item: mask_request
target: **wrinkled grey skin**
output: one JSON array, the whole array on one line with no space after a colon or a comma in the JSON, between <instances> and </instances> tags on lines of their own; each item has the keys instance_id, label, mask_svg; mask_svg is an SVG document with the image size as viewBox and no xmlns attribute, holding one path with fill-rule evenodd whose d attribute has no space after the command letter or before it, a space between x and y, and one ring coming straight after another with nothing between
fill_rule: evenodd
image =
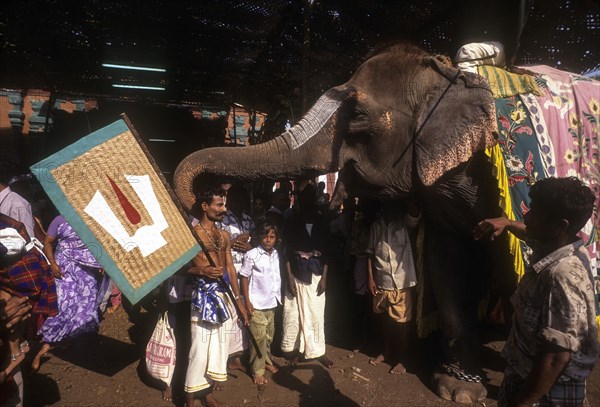
<instances>
[{"instance_id":1,"label":"wrinkled grey skin","mask_svg":"<svg viewBox=\"0 0 600 407\"><path fill-rule=\"evenodd\" d=\"M326 92L296 126L269 142L244 148L211 148L192 153L181 162L174 175L176 193L188 211L193 202L192 181L200 174L226 175L244 180L291 178L303 175L341 171L331 204L338 204L347 196L370 196L386 200L414 194L420 198L426 226L425 265L439 309L445 362L454 363L472 373L480 373L478 353L479 343L474 326L477 302L483 289L485 251L472 238L472 229L477 221L497 208L498 193L482 151L495 143L495 110L489 86L477 76L466 76L411 45L398 44L376 54L361 65L349 81ZM486 396L484 385L459 381L446 374L435 373L432 387L441 397L466 402L481 400Z\"/></svg>"}]
</instances>

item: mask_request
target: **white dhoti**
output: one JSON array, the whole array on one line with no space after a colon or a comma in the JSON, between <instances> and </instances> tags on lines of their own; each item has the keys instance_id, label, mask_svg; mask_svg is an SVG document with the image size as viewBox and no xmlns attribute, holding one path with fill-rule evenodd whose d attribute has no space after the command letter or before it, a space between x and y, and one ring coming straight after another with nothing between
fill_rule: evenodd
<instances>
[{"instance_id":1,"label":"white dhoti","mask_svg":"<svg viewBox=\"0 0 600 407\"><path fill-rule=\"evenodd\" d=\"M213 381L226 381L227 377L227 360L230 340L234 333L233 322L231 317L221 325L209 324L198 319L198 313L192 310L191 335L191 344L189 356L189 362L185 382L184 390L188 393L196 392L207 388L211 385ZM235 311L227 295L219 292L218 294L223 297L231 315L235 315Z\"/></svg>"},{"instance_id":2,"label":"white dhoti","mask_svg":"<svg viewBox=\"0 0 600 407\"><path fill-rule=\"evenodd\" d=\"M322 276L312 275L312 279L311 284L307 284L300 281L293 277L295 281L297 294L294 298L288 291L284 299L282 350L284 352L290 352L297 350L301 353L308 359L316 358L325 355L326 349L324 327L325 297L325 292L317 297L317 286Z\"/></svg>"}]
</instances>

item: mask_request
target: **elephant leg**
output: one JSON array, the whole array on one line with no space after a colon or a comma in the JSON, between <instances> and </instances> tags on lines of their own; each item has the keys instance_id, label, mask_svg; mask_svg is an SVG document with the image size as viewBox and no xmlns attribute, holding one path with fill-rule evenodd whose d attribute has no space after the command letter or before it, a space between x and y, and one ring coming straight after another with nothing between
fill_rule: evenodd
<instances>
[{"instance_id":1,"label":"elephant leg","mask_svg":"<svg viewBox=\"0 0 600 407\"><path fill-rule=\"evenodd\" d=\"M483 400L488 393L481 381L482 373L479 356L480 350L479 337L477 327L477 306L483 287L481 269L477 272L475 265L477 261L477 251L471 247L471 243L451 234L446 231L438 232L431 226L428 232L426 253L436 253L426 257L426 265L433 289L439 312L444 354L442 361L434 373L432 384L434 390L441 398L467 404Z\"/></svg>"}]
</instances>

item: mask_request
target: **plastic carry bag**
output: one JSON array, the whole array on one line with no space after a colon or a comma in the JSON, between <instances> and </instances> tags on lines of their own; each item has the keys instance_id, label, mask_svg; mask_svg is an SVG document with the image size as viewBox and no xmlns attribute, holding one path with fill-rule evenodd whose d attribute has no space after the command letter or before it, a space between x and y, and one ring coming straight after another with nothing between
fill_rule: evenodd
<instances>
[{"instance_id":1,"label":"plastic carry bag","mask_svg":"<svg viewBox=\"0 0 600 407\"><path fill-rule=\"evenodd\" d=\"M159 318L152 335L146 347L146 367L149 374L153 377L164 382L168 385L170 385L175 367L176 359L176 343L174 333L168 322L168 313L164 312Z\"/></svg>"}]
</instances>

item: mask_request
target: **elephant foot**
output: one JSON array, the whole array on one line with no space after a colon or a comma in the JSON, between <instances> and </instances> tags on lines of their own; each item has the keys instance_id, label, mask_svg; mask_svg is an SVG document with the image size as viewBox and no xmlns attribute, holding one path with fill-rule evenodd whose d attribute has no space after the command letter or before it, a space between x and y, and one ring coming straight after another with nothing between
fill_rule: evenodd
<instances>
[{"instance_id":1,"label":"elephant foot","mask_svg":"<svg viewBox=\"0 0 600 407\"><path fill-rule=\"evenodd\" d=\"M464 380L461 380L445 372L436 371L433 375L432 382L434 392L443 399L457 402L463 404L473 404L485 399L487 395L487 392L484 386L481 382L472 382Z\"/></svg>"}]
</instances>

